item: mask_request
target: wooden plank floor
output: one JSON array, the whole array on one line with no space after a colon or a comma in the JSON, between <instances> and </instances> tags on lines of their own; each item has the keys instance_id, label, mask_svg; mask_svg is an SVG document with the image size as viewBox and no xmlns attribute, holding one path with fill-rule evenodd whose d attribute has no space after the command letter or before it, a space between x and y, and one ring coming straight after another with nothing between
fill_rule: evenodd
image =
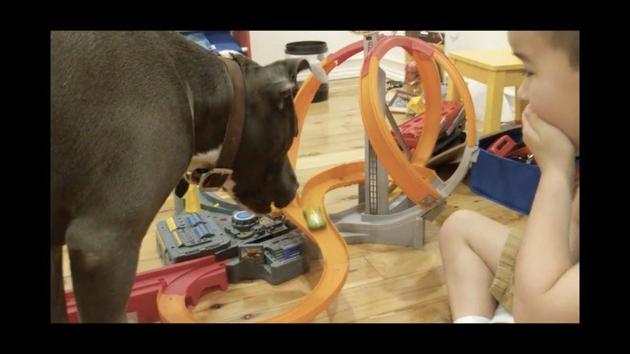
<instances>
[{"instance_id":1,"label":"wooden plank floor","mask_svg":"<svg viewBox=\"0 0 630 354\"><path fill-rule=\"evenodd\" d=\"M523 230L526 221L525 217L474 194L462 182L448 199L448 206L434 221L427 223L425 245L422 250L374 244L350 245L350 272L344 287L337 299L314 322L451 322L441 258L437 240L439 227L447 217L457 209L472 209L509 226ZM358 81L354 79L330 81L329 100L311 106L303 131L296 173L301 184L317 173L341 163L363 160L365 138L358 103ZM250 281L230 285L227 291L210 293L203 296L193 312L201 322L255 322L281 312L299 301L315 286L321 273L320 261L312 261L311 272L274 287L262 280ZM139 272L157 268L162 266L155 247L156 223L172 215L174 211L173 198L169 197L148 230L140 252ZM357 186L352 186L333 191L326 196L327 209L332 213L357 204ZM64 280L66 288L72 288L67 252L64 247Z\"/></svg>"}]
</instances>

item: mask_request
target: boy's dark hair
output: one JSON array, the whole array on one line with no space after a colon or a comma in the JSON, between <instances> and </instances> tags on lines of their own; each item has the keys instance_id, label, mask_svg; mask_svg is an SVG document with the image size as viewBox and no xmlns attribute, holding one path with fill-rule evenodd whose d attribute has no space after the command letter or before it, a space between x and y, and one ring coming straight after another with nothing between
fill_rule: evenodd
<instances>
[{"instance_id":1,"label":"boy's dark hair","mask_svg":"<svg viewBox=\"0 0 630 354\"><path fill-rule=\"evenodd\" d=\"M545 33L550 42L551 45L565 51L568 56L569 61L572 68L579 70L579 31L549 31Z\"/></svg>"}]
</instances>

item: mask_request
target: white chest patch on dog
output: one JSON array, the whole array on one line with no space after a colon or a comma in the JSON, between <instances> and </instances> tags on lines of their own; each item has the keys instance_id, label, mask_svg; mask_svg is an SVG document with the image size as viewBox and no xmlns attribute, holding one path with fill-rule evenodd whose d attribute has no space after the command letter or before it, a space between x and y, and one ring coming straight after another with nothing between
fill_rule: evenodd
<instances>
[{"instance_id":1,"label":"white chest patch on dog","mask_svg":"<svg viewBox=\"0 0 630 354\"><path fill-rule=\"evenodd\" d=\"M236 200L233 190L235 185L235 183L230 176L226 181L223 186L223 189L229 194L232 199Z\"/></svg>"},{"instance_id":2,"label":"white chest patch on dog","mask_svg":"<svg viewBox=\"0 0 630 354\"><path fill-rule=\"evenodd\" d=\"M219 145L219 147L215 149L202 153L197 154L193 156L189 165L186 171L193 171L196 169L211 169L216 163L221 152L222 146L223 145Z\"/></svg>"}]
</instances>

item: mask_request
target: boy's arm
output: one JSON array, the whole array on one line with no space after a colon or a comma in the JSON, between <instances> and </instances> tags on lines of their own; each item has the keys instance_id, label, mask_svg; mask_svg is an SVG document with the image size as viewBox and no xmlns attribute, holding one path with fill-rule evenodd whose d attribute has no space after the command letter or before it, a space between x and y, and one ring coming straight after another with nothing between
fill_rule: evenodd
<instances>
[{"instance_id":1,"label":"boy's arm","mask_svg":"<svg viewBox=\"0 0 630 354\"><path fill-rule=\"evenodd\" d=\"M541 171L541 176L524 235L516 259L514 281L513 313L516 321L539 322L579 320L579 269L579 263L575 264L572 260L570 244L570 233L572 192L575 174L575 148L567 136L561 131L538 117L528 106L523 113L523 136L526 143L535 155Z\"/></svg>"},{"instance_id":2,"label":"boy's arm","mask_svg":"<svg viewBox=\"0 0 630 354\"><path fill-rule=\"evenodd\" d=\"M513 314L516 322L522 323L531 322L542 323L546 322L555 323L570 323L579 322L579 263L577 263L560 277L551 289L540 296L535 297L523 303L515 296L513 302Z\"/></svg>"},{"instance_id":3,"label":"boy's arm","mask_svg":"<svg viewBox=\"0 0 630 354\"><path fill-rule=\"evenodd\" d=\"M579 263L574 265L569 244L569 236L571 212L572 187L573 183L572 174L554 170L550 170L542 174L522 242L516 259L513 308L515 319L519 322L571 322L579 320Z\"/></svg>"},{"instance_id":4,"label":"boy's arm","mask_svg":"<svg viewBox=\"0 0 630 354\"><path fill-rule=\"evenodd\" d=\"M570 234L569 239L569 244L571 255L571 262L574 264L579 262L579 185L573 197L572 203L571 220L569 230Z\"/></svg>"}]
</instances>

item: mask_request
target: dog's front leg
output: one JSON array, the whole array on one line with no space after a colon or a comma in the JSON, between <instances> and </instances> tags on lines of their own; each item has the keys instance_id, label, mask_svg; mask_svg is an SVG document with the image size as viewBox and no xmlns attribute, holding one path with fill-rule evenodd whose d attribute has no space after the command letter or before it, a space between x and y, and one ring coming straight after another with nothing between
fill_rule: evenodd
<instances>
[{"instance_id":1,"label":"dog's front leg","mask_svg":"<svg viewBox=\"0 0 630 354\"><path fill-rule=\"evenodd\" d=\"M62 245L51 245L51 322L56 323L63 323L67 322L65 296L62 272Z\"/></svg>"},{"instance_id":2,"label":"dog's front leg","mask_svg":"<svg viewBox=\"0 0 630 354\"><path fill-rule=\"evenodd\" d=\"M119 226L114 226L110 223L101 221L96 217L84 217L73 220L67 231L67 239L73 282L74 291L81 322L103 322L110 323L127 322L126 315L126 310L128 299L135 277L138 262L142 231L135 228L125 229Z\"/></svg>"}]
</instances>

